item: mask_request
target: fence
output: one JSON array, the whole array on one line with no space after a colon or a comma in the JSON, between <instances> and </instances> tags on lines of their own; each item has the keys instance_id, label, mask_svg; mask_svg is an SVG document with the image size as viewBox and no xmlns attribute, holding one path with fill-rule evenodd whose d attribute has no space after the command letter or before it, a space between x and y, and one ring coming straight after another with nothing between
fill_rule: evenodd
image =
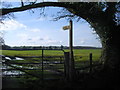
<instances>
[{"instance_id":1,"label":"fence","mask_svg":"<svg viewBox=\"0 0 120 90\"><path fill-rule=\"evenodd\" d=\"M44 61L42 58L38 58L40 59L40 62L36 62L35 64L35 60L33 64L33 62L17 62L7 61L4 63L2 64L7 66L5 67L7 68L3 68L2 71L11 71L16 70L14 71L18 70L24 72L29 75L35 76L37 74L29 73L31 69L32 70L35 70L33 71L38 70L43 73L43 71L48 70L49 70L53 71L57 73L58 71L60 73L59 67L58 66L57 68L58 64L63 65L64 61L63 63L63 57L59 56L61 57L57 56L58 57L54 56L49 56L51 57L44 57ZM10 75L7 75L7 72L5 76L8 76ZM37 58L39 57L35 57L33 58ZM26 58L28 59L31 57ZM52 59L51 61L49 60ZM26 71L28 71L29 69L29 72ZM38 75L37 77L39 77Z\"/></svg>"},{"instance_id":2,"label":"fence","mask_svg":"<svg viewBox=\"0 0 120 90\"><path fill-rule=\"evenodd\" d=\"M6 77L7 76L22 76L26 74L29 75L40 78L43 80L44 79L49 78L49 76L52 76L52 79L55 75L55 77L60 78L65 78L63 77L64 75L66 79L67 77L68 79L69 69L69 56L45 56L44 54L44 50L42 50L42 56L35 56L23 57L23 56L19 58L24 58L27 60L24 62L15 62L11 60L9 61L10 60L5 60L7 61L3 62L3 65L7 65L5 66L7 67L2 69L3 72L6 71L6 73L3 73L6 75L2 75ZM91 73L93 68L93 67L101 65L102 64L99 64L93 65L92 57L92 53L90 53L89 58L88 66L77 68L75 68L76 71L85 70L85 69L89 69L89 73ZM22 71L18 74L12 74L14 75L10 74L12 75L7 74L7 70L9 74L9 71ZM29 59L31 59L31 61L29 62L25 62ZM33 59L37 58L37 60L36 61ZM23 72L25 73L20 73Z\"/></svg>"}]
</instances>

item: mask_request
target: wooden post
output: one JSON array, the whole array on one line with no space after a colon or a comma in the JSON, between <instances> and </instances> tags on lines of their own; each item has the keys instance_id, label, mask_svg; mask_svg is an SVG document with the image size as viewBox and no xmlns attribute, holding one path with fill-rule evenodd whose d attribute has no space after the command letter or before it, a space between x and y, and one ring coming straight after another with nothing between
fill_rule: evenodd
<instances>
[{"instance_id":1,"label":"wooden post","mask_svg":"<svg viewBox=\"0 0 120 90\"><path fill-rule=\"evenodd\" d=\"M44 72L44 67L43 62L44 54L44 50L42 48L42 80L43 82L44 74L43 76Z\"/></svg>"},{"instance_id":2,"label":"wooden post","mask_svg":"<svg viewBox=\"0 0 120 90\"><path fill-rule=\"evenodd\" d=\"M73 49L73 23L71 19L68 26L64 26L63 29L64 30L69 30L69 50L70 48L69 57L69 80L72 81L74 80L75 71L74 64Z\"/></svg>"},{"instance_id":3,"label":"wooden post","mask_svg":"<svg viewBox=\"0 0 120 90\"><path fill-rule=\"evenodd\" d=\"M69 78L69 52L64 52L64 60L65 58L64 63L64 70L65 78L68 82Z\"/></svg>"},{"instance_id":4,"label":"wooden post","mask_svg":"<svg viewBox=\"0 0 120 90\"><path fill-rule=\"evenodd\" d=\"M70 41L69 42L70 47L69 45L70 53L69 58L70 56L69 60L70 58L69 65L69 69L70 67L69 71L70 75L69 73L70 77L69 75L70 81L73 81L75 72L74 65L73 51L73 23L71 19L70 21L70 25L69 38Z\"/></svg>"},{"instance_id":5,"label":"wooden post","mask_svg":"<svg viewBox=\"0 0 120 90\"><path fill-rule=\"evenodd\" d=\"M92 54L91 52L89 56L90 60L90 74L92 71Z\"/></svg>"}]
</instances>

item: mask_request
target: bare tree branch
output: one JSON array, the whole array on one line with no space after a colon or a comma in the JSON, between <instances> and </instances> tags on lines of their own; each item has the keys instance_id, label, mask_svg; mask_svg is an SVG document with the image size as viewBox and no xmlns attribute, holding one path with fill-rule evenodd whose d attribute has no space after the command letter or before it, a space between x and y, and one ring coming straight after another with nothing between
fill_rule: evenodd
<instances>
[{"instance_id":1,"label":"bare tree branch","mask_svg":"<svg viewBox=\"0 0 120 90\"><path fill-rule=\"evenodd\" d=\"M31 4L33 5L29 4L31 5L27 5L20 7L10 8L6 8L0 9L0 12L2 9L2 14L0 15L5 15L9 13L16 12L23 11L31 9L45 7L49 6L58 7L68 7L66 8L70 7L69 4L69 3L53 2L42 2L44 3ZM68 4L68 5L67 6L67 4Z\"/></svg>"},{"instance_id":2,"label":"bare tree branch","mask_svg":"<svg viewBox=\"0 0 120 90\"><path fill-rule=\"evenodd\" d=\"M38 1L36 0L33 2L32 1L32 5L36 3Z\"/></svg>"},{"instance_id":3,"label":"bare tree branch","mask_svg":"<svg viewBox=\"0 0 120 90\"><path fill-rule=\"evenodd\" d=\"M21 5L23 8L24 5L23 0L21 0Z\"/></svg>"},{"instance_id":4,"label":"bare tree branch","mask_svg":"<svg viewBox=\"0 0 120 90\"><path fill-rule=\"evenodd\" d=\"M87 16L93 16L93 15L94 14L94 17L95 16L99 16L99 12L100 14L103 13L102 10L100 12L100 8L98 11L98 7L96 7L92 8L93 11L97 9L94 8L97 8L98 12L96 10L95 14L93 12L92 14L91 11L91 7L92 7L96 4L98 3L84 3L76 2L72 3L68 2L42 2L40 3L35 3L27 5L25 5L22 7L7 8L0 9L1 11L2 9L2 14L0 15L7 15L5 14L16 12L28 10L36 8L49 7L49 6L56 7L63 7L67 9L67 10L73 14L83 18L85 19L89 17Z\"/></svg>"},{"instance_id":5,"label":"bare tree branch","mask_svg":"<svg viewBox=\"0 0 120 90\"><path fill-rule=\"evenodd\" d=\"M62 16L61 16L54 18L54 21L58 21L58 20L66 17L70 17L71 18L75 16L76 15L64 15Z\"/></svg>"},{"instance_id":6,"label":"bare tree branch","mask_svg":"<svg viewBox=\"0 0 120 90\"><path fill-rule=\"evenodd\" d=\"M93 23L95 22L103 23L103 22L101 22L103 18L104 19L106 18L105 14L101 8L100 9L97 2L93 3L91 3L83 2L85 3L81 2L83 3L77 2L71 2L73 3L67 2L39 2L41 3L36 3L25 5L21 7L8 8L4 8L0 9L1 11L2 9L2 14L0 15L5 15L10 13L23 11L32 9L36 8L51 7L49 6L54 7L61 7L65 8L70 12L75 15L80 17L88 21L89 22L93 22ZM67 16L61 15L62 17L60 18L65 17ZM106 25L106 22L104 22L104 24ZM68 16L70 15L68 14L67 14ZM102 17L99 16L104 16ZM57 17L56 19L58 19Z\"/></svg>"}]
</instances>

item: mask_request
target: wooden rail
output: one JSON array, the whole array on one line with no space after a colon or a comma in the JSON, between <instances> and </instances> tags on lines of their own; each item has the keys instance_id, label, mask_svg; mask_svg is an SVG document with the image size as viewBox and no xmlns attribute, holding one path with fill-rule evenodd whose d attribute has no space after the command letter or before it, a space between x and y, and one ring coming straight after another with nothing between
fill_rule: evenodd
<instances>
[{"instance_id":1,"label":"wooden rail","mask_svg":"<svg viewBox=\"0 0 120 90\"><path fill-rule=\"evenodd\" d=\"M42 58L42 56L17 56L17 55L14 57L25 58ZM44 56L44 58L64 58L64 56ZM9 57L9 56L8 55L8 57Z\"/></svg>"},{"instance_id":2,"label":"wooden rail","mask_svg":"<svg viewBox=\"0 0 120 90\"><path fill-rule=\"evenodd\" d=\"M83 70L88 69L92 66L89 65L89 66L78 68L75 69L77 70ZM103 64L93 64L92 67L101 66Z\"/></svg>"}]
</instances>

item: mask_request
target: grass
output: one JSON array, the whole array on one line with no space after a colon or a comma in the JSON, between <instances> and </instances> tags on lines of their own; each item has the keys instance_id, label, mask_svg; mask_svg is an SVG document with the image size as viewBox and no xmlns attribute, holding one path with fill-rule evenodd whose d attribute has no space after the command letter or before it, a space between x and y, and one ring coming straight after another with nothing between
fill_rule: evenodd
<instances>
[{"instance_id":1,"label":"grass","mask_svg":"<svg viewBox=\"0 0 120 90\"><path fill-rule=\"evenodd\" d=\"M101 49L74 49L73 53L74 52L75 67L78 68L76 67L81 67L88 66L89 64L89 54L92 53L93 55L93 63L98 63L99 61L99 59L101 55ZM23 51L7 50L2 50L2 54L4 55L11 56L41 56L42 54L42 50L29 50ZM44 60L53 61L60 60L60 58L45 58L45 56L64 56L64 52L60 50L44 50ZM41 58L28 58L24 60L13 60L10 62L21 63L40 63L42 61ZM62 63L61 65L56 65L55 63L54 67L63 68L63 67ZM65 50L65 52L67 52L70 50ZM30 65L34 67L36 65ZM24 66L29 66L27 65L21 65Z\"/></svg>"},{"instance_id":2,"label":"grass","mask_svg":"<svg viewBox=\"0 0 120 90\"><path fill-rule=\"evenodd\" d=\"M101 55L101 49L74 49L73 53L74 52L75 67L77 68L78 67L83 67L89 65L89 54L92 53L93 55L93 63L98 63L99 61L99 59ZM41 56L42 54L42 50L29 50L23 51L7 50L2 50L2 54L4 55L11 56ZM44 57L47 56L64 56L64 52L60 50L44 50ZM10 62L23 63L39 63L41 62L41 58L28 58L24 60L13 60ZM44 60L53 61L60 60L60 58L44 58ZM61 65L56 64L58 65L54 64L56 65L52 65L57 68L57 67L59 68L63 68L63 67L62 63ZM67 52L70 50L65 50L65 52ZM36 65L30 65L34 67ZM27 65L21 65L24 66L29 66Z\"/></svg>"},{"instance_id":3,"label":"grass","mask_svg":"<svg viewBox=\"0 0 120 90\"><path fill-rule=\"evenodd\" d=\"M93 53L93 60L98 60L101 54L101 49L74 49L74 55L76 59L82 61L90 59L89 58L89 54L92 53ZM2 54L4 55L11 56L41 56L42 54L42 50L30 50L22 51L8 50L2 50ZM63 51L57 50L44 50L44 56L64 56L64 55ZM70 50L65 50L66 52Z\"/></svg>"},{"instance_id":4,"label":"grass","mask_svg":"<svg viewBox=\"0 0 120 90\"><path fill-rule=\"evenodd\" d=\"M2 50L2 54L4 55L13 56L41 56L42 52L42 50L26 50L22 51L12 50ZM52 56L50 55L55 56L62 56L63 54L63 52L58 50L44 50L44 54L47 56Z\"/></svg>"},{"instance_id":5,"label":"grass","mask_svg":"<svg viewBox=\"0 0 120 90\"><path fill-rule=\"evenodd\" d=\"M100 55L101 57L101 49L74 49L74 53L75 67L76 68L85 67L83 66L89 65L89 54L92 53L93 53L93 62L98 62L99 60ZM64 71L64 64L55 64L47 65L47 63L44 67L44 79L46 79L44 82L44 86L46 85L47 87L45 88L48 88L52 86L56 86L58 82L59 83L60 82L60 88L62 84L62 86L67 86L63 84L63 82L57 81L56 83L54 80L54 82L50 80L47 80L48 79L56 79L63 78L63 76L56 74L56 73L49 70L49 67L52 68L62 71ZM40 76L39 78L26 74L25 75L24 77L19 78L20 81L23 86L21 87L29 88L27 87L32 88L38 88L38 85L40 89L40 85L42 85L43 83L41 82L42 74L41 70L24 70L27 72L31 74L34 74ZM11 56L41 56L42 54L42 50L31 50L23 51L7 50L2 50L2 54L4 55ZM64 52L59 50L44 50L44 56L64 56ZM24 60L12 60L9 62L24 63L39 63L41 62L41 58L28 58ZM22 68L32 67L41 69L41 66L37 65L32 65L26 64L28 65L24 64L26 65L16 65L18 66L22 66ZM50 61L55 58L51 58L53 59L48 58L49 62ZM70 50L64 50L67 52ZM45 67L48 67L46 70ZM59 60L58 57L57 59Z\"/></svg>"},{"instance_id":6,"label":"grass","mask_svg":"<svg viewBox=\"0 0 120 90\"><path fill-rule=\"evenodd\" d=\"M74 52L75 67L77 68L87 66L89 65L89 54L92 53L93 55L93 63L99 63L99 59L101 55L101 49L74 49L73 53ZM7 50L2 50L2 54L4 55L11 56L41 56L42 54L42 50L29 50L23 51ZM60 50L44 50L44 60L53 61L60 60L60 58L45 58L45 56L64 56L64 52ZM21 63L40 63L42 61L41 58L28 58L24 60L13 60L10 62ZM59 68L63 68L63 64L58 65L54 64L53 67ZM37 65L32 65L30 66L35 67ZM65 50L65 52L67 52L70 50ZM21 65L24 66L28 66L30 65Z\"/></svg>"}]
</instances>

